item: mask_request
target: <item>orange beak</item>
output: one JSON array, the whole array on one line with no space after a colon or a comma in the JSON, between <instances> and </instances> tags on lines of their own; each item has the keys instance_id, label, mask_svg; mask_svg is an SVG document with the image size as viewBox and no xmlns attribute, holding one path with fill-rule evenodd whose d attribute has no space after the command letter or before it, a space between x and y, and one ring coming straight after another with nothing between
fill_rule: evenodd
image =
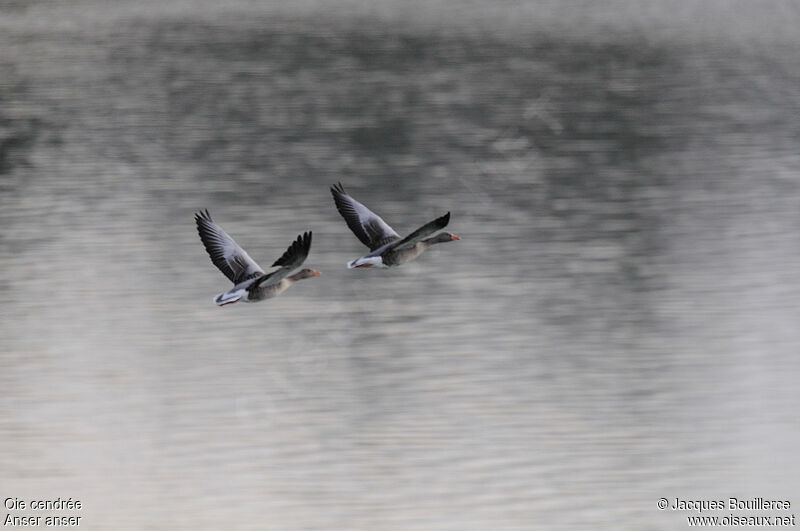
<instances>
[{"instance_id":1,"label":"orange beak","mask_svg":"<svg viewBox=\"0 0 800 531\"><path fill-rule=\"evenodd\" d=\"M451 241L454 240L460 240L461 238L459 236L455 235L451 235Z\"/></svg>"},{"instance_id":2,"label":"orange beak","mask_svg":"<svg viewBox=\"0 0 800 531\"><path fill-rule=\"evenodd\" d=\"M316 270L312 270L313 277L314 276L320 276L322 273L320 271Z\"/></svg>"}]
</instances>

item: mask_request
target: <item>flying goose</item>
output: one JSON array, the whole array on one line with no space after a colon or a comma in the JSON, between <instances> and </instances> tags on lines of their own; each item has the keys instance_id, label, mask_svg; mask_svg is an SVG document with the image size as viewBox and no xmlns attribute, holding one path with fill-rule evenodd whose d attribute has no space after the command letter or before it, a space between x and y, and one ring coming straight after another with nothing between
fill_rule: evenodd
<instances>
[{"instance_id":1,"label":"flying goose","mask_svg":"<svg viewBox=\"0 0 800 531\"><path fill-rule=\"evenodd\" d=\"M219 307L240 301L247 302L256 302L277 296L298 280L321 275L319 271L306 268L293 275L288 274L303 263L310 250L312 235L310 231L298 236L279 259L274 262L271 267L281 266L277 270L267 273L218 225L214 222L207 209L194 214L200 238L212 261L234 285L229 291L217 295L213 300Z\"/></svg>"},{"instance_id":2,"label":"flying goose","mask_svg":"<svg viewBox=\"0 0 800 531\"><path fill-rule=\"evenodd\" d=\"M429 238L424 238L448 225L450 212L424 225L404 238L400 237L384 220L349 195L340 183L331 187L331 191L337 209L344 219L347 225L359 240L369 248L371 252L347 263L347 268L372 267L386 268L403 264L416 258L432 245L460 239L461 238L448 232L444 232Z\"/></svg>"}]
</instances>

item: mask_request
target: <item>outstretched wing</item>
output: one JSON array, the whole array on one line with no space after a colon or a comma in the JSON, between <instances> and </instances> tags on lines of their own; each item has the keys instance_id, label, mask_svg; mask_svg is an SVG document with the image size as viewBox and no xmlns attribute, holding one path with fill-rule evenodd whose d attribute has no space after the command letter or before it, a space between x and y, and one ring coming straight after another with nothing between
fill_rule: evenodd
<instances>
[{"instance_id":1,"label":"outstretched wing","mask_svg":"<svg viewBox=\"0 0 800 531\"><path fill-rule=\"evenodd\" d=\"M433 233L444 228L448 225L450 217L450 212L447 212L446 214L424 225L401 240L391 244L386 249L400 250L411 247L424 238Z\"/></svg>"},{"instance_id":2,"label":"outstretched wing","mask_svg":"<svg viewBox=\"0 0 800 531\"><path fill-rule=\"evenodd\" d=\"M248 289L254 289L264 285L269 285L278 283L284 278L293 270L300 266L305 260L309 254L312 238L312 232L308 231L301 235L291 244L280 258L273 263L271 267L281 266L279 269L263 276L254 282Z\"/></svg>"},{"instance_id":3,"label":"outstretched wing","mask_svg":"<svg viewBox=\"0 0 800 531\"><path fill-rule=\"evenodd\" d=\"M348 226L358 239L372 251L392 241L400 239L399 235L385 222L376 214L346 193L342 185L339 183L330 187L337 209L345 220Z\"/></svg>"},{"instance_id":4,"label":"outstretched wing","mask_svg":"<svg viewBox=\"0 0 800 531\"><path fill-rule=\"evenodd\" d=\"M196 212L195 219L199 235L202 242L212 261L225 276L235 284L245 280L263 275L263 271L253 259L218 225L213 221L208 210Z\"/></svg>"}]
</instances>

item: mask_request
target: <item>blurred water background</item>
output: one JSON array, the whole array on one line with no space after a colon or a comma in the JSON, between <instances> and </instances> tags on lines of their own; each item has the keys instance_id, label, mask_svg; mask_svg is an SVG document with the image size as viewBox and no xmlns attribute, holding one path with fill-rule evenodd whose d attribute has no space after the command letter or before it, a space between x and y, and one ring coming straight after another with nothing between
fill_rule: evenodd
<instances>
[{"instance_id":1,"label":"blurred water background","mask_svg":"<svg viewBox=\"0 0 800 531\"><path fill-rule=\"evenodd\" d=\"M361 529L365 530L684 529L686 514L656 509L657 498L723 499L732 496L800 500L799 418L800 172L800 7L789 1L554 2L476 1L350 1L0 1L0 497L81 499L84 529ZM264 267L276 259L299 232L315 231L308 266L324 271L271 302L216 308L210 299L229 285L202 250L192 218L195 209L204 208ZM449 210L459 242L439 246L411 264L390 271L346 270L344 264L364 251L334 209L327 187L338 180L403 234Z\"/></svg>"}]
</instances>

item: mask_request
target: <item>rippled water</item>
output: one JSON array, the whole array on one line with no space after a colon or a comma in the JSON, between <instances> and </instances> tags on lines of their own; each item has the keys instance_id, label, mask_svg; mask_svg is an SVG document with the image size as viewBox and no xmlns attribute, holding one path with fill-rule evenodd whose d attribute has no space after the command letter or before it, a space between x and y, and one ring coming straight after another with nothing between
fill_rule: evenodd
<instances>
[{"instance_id":1,"label":"rippled water","mask_svg":"<svg viewBox=\"0 0 800 531\"><path fill-rule=\"evenodd\" d=\"M335 13L313 1L286 7L241 0L221 8L210 2L112 4L87 0L73 3L7 2L0 10L0 286L0 496L80 499L86 529L682 529L686 514L656 509L657 498L769 497L800 503L798 398L800 211L798 12L790 3L757 3L733 15L727 3L669 2L642 12L635 2L614 1L615 15L599 7L568 8L561 3L460 4L454 12L437 2L344 4ZM315 231L308 264L324 276L301 282L276 301L216 308L210 299L228 286L202 249L191 216L204 207L259 263L270 264L302 230ZM339 180L403 234L449 210L458 242L437 247L414 262L390 271L347 271L344 264L364 252L334 209L327 187Z\"/></svg>"}]
</instances>

